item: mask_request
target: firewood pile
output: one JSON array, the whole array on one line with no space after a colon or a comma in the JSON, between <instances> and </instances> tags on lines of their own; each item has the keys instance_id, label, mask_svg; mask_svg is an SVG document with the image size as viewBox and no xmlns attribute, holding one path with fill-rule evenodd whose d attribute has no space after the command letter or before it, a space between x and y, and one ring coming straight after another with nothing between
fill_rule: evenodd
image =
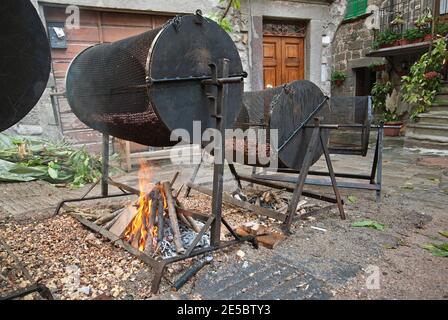
<instances>
[{"instance_id":1,"label":"firewood pile","mask_svg":"<svg viewBox=\"0 0 448 320\"><path fill-rule=\"evenodd\" d=\"M282 191L276 191L268 190L266 191L261 191L247 196L240 194L234 194L234 197L240 200L247 201L250 203L266 208L274 210L286 215L291 197L291 193L285 193ZM320 204L313 203L309 203L306 199L299 201L295 212L299 215L303 215L307 214L311 211L321 208Z\"/></svg>"}]
</instances>

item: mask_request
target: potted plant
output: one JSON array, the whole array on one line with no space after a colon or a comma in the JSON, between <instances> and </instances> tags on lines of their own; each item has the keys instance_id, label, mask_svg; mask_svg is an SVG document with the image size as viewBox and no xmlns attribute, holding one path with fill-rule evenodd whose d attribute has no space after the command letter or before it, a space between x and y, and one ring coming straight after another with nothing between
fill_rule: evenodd
<instances>
[{"instance_id":1,"label":"potted plant","mask_svg":"<svg viewBox=\"0 0 448 320\"><path fill-rule=\"evenodd\" d=\"M391 128L385 128L383 133L387 136L399 136L403 123L400 119L400 115L404 115L403 114L405 110L403 107L406 103L402 101L402 97L400 93L395 89L391 93L386 96L384 107L383 118L384 124L387 126L391 126Z\"/></svg>"},{"instance_id":2,"label":"potted plant","mask_svg":"<svg viewBox=\"0 0 448 320\"><path fill-rule=\"evenodd\" d=\"M440 37L446 36L448 33L448 23L437 23L435 29L435 33Z\"/></svg>"},{"instance_id":3,"label":"potted plant","mask_svg":"<svg viewBox=\"0 0 448 320\"><path fill-rule=\"evenodd\" d=\"M424 32L420 29L416 28L409 28L411 29L407 29L403 36L407 41L408 39L408 43L417 43L422 41L424 36Z\"/></svg>"},{"instance_id":4,"label":"potted plant","mask_svg":"<svg viewBox=\"0 0 448 320\"><path fill-rule=\"evenodd\" d=\"M379 72L387 70L386 69L386 64L384 63L373 63L369 65L368 68L375 72Z\"/></svg>"},{"instance_id":5,"label":"potted plant","mask_svg":"<svg viewBox=\"0 0 448 320\"><path fill-rule=\"evenodd\" d=\"M378 33L372 45L373 48L375 49L391 47L397 45L401 36L402 35L394 33L391 29L387 29L387 30Z\"/></svg>"},{"instance_id":6,"label":"potted plant","mask_svg":"<svg viewBox=\"0 0 448 320\"><path fill-rule=\"evenodd\" d=\"M429 110L440 88L442 81L440 73L444 64L448 59L448 52L446 49L446 42L444 38L441 38L435 41L434 46L431 52L423 54L420 58L410 69L409 75L402 77L402 82L403 100L409 104L413 105L414 109L411 115L411 119L415 119L419 113L425 112Z\"/></svg>"},{"instance_id":7,"label":"potted plant","mask_svg":"<svg viewBox=\"0 0 448 320\"><path fill-rule=\"evenodd\" d=\"M331 80L335 85L339 87L342 86L342 85L347 77L345 73L344 72L335 70L335 71L332 72L331 76Z\"/></svg>"},{"instance_id":8,"label":"potted plant","mask_svg":"<svg viewBox=\"0 0 448 320\"><path fill-rule=\"evenodd\" d=\"M384 135L387 136L391 137L395 137L400 135L401 128L403 124L403 122L399 120L398 116L397 115L392 113L387 112L385 113L384 114L384 124L386 128L384 128ZM388 126L393 126L393 128L387 128L387 125Z\"/></svg>"}]
</instances>

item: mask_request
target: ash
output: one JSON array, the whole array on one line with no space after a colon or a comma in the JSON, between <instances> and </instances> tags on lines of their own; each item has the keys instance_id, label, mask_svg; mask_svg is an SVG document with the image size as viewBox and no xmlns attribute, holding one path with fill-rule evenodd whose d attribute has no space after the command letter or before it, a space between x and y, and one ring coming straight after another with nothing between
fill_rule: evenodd
<instances>
[{"instance_id":1,"label":"ash","mask_svg":"<svg viewBox=\"0 0 448 320\"><path fill-rule=\"evenodd\" d=\"M174 257L178 255L174 242L173 232L171 227L169 223L169 220L165 219L164 237L160 244L160 255L165 259ZM181 224L179 224L181 235L181 240L183 245L185 249L189 248L192 243L197 235L197 233L191 229ZM204 234L198 243L195 248L207 247L210 243L210 238L209 234ZM196 221L197 226L201 228L205 225L202 222Z\"/></svg>"}]
</instances>

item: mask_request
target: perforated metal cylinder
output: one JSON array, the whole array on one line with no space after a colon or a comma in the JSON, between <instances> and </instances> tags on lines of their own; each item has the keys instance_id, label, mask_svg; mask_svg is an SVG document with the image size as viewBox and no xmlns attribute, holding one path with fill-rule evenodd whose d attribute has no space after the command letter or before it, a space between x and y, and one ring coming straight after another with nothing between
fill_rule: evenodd
<instances>
[{"instance_id":1,"label":"perforated metal cylinder","mask_svg":"<svg viewBox=\"0 0 448 320\"><path fill-rule=\"evenodd\" d=\"M69 104L78 118L90 127L113 136L151 146L170 146L178 142L170 139L172 131L176 129L184 129L193 135L193 122L198 120L203 130L213 126L213 112L208 95L208 88L202 84L200 80L179 80L184 78L211 77L210 64L218 64L222 58L230 59L230 74L239 74L243 71L238 51L227 33L214 22L198 15L192 16L176 17L164 26L114 43L97 45L80 53L71 64L67 74L66 87ZM229 84L229 107L226 111L227 123L232 126L242 98L243 84Z\"/></svg>"},{"instance_id":2,"label":"perforated metal cylinder","mask_svg":"<svg viewBox=\"0 0 448 320\"><path fill-rule=\"evenodd\" d=\"M321 90L310 81L300 80L278 87L255 92L246 92L243 97L243 104L234 127L245 130L261 128L266 129L268 133L275 128L278 138L277 148L281 147L283 143L290 139L288 143L275 154L276 150L272 149L271 157L278 156L278 166L300 170L306 154L311 136L312 128L304 128L295 133L293 132L302 125L313 112L317 108L322 104L319 110L312 116L321 118L321 123L329 123L331 115L328 103L324 103L325 97ZM227 141L227 148L240 149L244 146L245 164L254 164L249 162L249 154L255 152L248 147L248 139L243 141L233 142ZM324 151L318 145L313 152L313 162L317 161ZM257 145L260 150L271 150L270 146L265 146L265 141L257 141ZM328 130L323 130L323 142L328 143ZM269 167L270 163L264 164L257 161L256 165ZM308 124L313 125L312 118Z\"/></svg>"},{"instance_id":3,"label":"perforated metal cylinder","mask_svg":"<svg viewBox=\"0 0 448 320\"><path fill-rule=\"evenodd\" d=\"M45 29L33 5L27 0L1 0L0 5L0 126L0 131L7 129L21 120L35 106L45 90L50 72L51 55L48 40Z\"/></svg>"}]
</instances>

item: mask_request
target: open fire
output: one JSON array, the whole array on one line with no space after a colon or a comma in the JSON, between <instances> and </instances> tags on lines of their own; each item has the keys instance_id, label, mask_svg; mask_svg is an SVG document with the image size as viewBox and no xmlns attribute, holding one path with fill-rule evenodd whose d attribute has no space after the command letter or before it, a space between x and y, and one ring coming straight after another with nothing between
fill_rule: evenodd
<instances>
[{"instance_id":1,"label":"open fire","mask_svg":"<svg viewBox=\"0 0 448 320\"><path fill-rule=\"evenodd\" d=\"M184 215L181 203L178 202L177 197L172 195L172 185L178 176L178 172L171 182L166 181L155 184L151 183L152 173L151 168L142 161L138 173L139 189L134 191L139 197L135 204L121 210L119 213L109 215L113 220L107 223L105 227L135 248L144 253L151 256L161 256L166 258L185 253L186 249L192 244L196 236L200 231L203 223L195 220L190 216ZM195 245L201 247L209 244L209 235L205 233L197 243Z\"/></svg>"},{"instance_id":2,"label":"open fire","mask_svg":"<svg viewBox=\"0 0 448 320\"><path fill-rule=\"evenodd\" d=\"M136 215L125 231L123 239L129 242L136 248L143 252L147 252L156 251L159 241L163 240L163 229L165 210L167 207L166 196L162 185L158 184L154 185L150 183L151 174L151 170L145 163L141 163L138 176L139 180L139 185L140 195L137 203L138 207ZM152 185L153 188L149 193L148 190Z\"/></svg>"}]
</instances>

